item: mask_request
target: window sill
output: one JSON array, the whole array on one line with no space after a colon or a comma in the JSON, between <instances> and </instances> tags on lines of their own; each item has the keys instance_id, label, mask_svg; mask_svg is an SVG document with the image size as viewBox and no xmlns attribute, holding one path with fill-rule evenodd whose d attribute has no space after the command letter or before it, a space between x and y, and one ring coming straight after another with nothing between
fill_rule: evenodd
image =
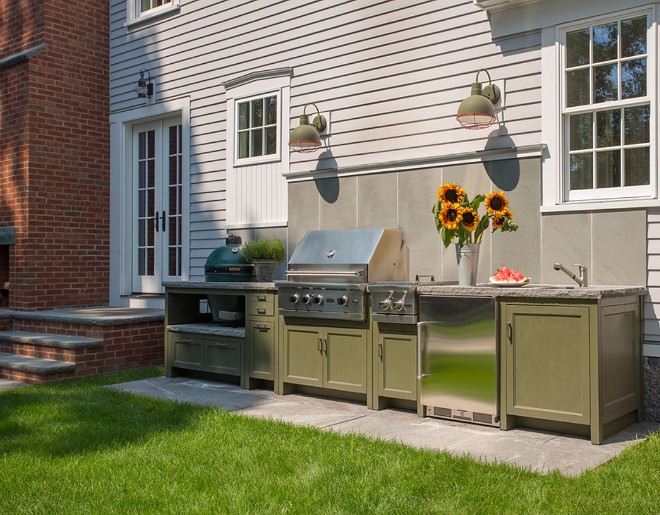
<instances>
[{"instance_id":1,"label":"window sill","mask_svg":"<svg viewBox=\"0 0 660 515\"><path fill-rule=\"evenodd\" d=\"M540 213L561 213L591 211L618 210L653 208L660 207L660 199L655 198L653 199L648 198L635 200L631 199L590 201L541 206Z\"/></svg>"},{"instance_id":2,"label":"window sill","mask_svg":"<svg viewBox=\"0 0 660 515\"><path fill-rule=\"evenodd\" d=\"M124 27L130 29L167 16L180 13L180 7L178 2L173 2L172 6L164 6L161 8L154 9L136 18L129 19L124 23Z\"/></svg>"}]
</instances>

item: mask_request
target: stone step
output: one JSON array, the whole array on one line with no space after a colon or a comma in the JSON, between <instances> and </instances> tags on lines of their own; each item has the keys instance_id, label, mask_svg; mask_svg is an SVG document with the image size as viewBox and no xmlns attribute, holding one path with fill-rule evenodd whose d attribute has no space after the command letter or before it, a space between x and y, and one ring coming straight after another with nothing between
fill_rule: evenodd
<instances>
[{"instance_id":1,"label":"stone step","mask_svg":"<svg viewBox=\"0 0 660 515\"><path fill-rule=\"evenodd\" d=\"M76 367L76 363L65 362L19 355L4 353L0 353L0 368L5 368L43 375L57 374L57 373L73 371Z\"/></svg>"},{"instance_id":2,"label":"stone step","mask_svg":"<svg viewBox=\"0 0 660 515\"><path fill-rule=\"evenodd\" d=\"M20 331L0 331L0 342L6 342L65 349L72 349L72 350L84 348L99 347L103 346L103 340L90 338L53 334L35 333Z\"/></svg>"}]
</instances>

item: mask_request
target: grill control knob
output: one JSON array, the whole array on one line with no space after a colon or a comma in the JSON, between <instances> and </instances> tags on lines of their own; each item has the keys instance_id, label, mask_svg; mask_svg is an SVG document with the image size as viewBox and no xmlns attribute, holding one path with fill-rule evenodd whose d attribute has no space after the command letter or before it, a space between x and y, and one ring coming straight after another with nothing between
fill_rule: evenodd
<instances>
[{"instance_id":1,"label":"grill control knob","mask_svg":"<svg viewBox=\"0 0 660 515\"><path fill-rule=\"evenodd\" d=\"M337 298L337 304L341 306L346 306L348 303L348 297L344 295L344 296Z\"/></svg>"},{"instance_id":2,"label":"grill control knob","mask_svg":"<svg viewBox=\"0 0 660 515\"><path fill-rule=\"evenodd\" d=\"M394 310L399 311L403 310L405 306L404 299L402 298L394 303L393 308L394 306Z\"/></svg>"},{"instance_id":3,"label":"grill control knob","mask_svg":"<svg viewBox=\"0 0 660 515\"><path fill-rule=\"evenodd\" d=\"M296 293L289 297L289 301L294 304L298 303L300 299L299 295Z\"/></svg>"},{"instance_id":4,"label":"grill control knob","mask_svg":"<svg viewBox=\"0 0 660 515\"><path fill-rule=\"evenodd\" d=\"M309 294L305 294L302 298L302 302L305 304L309 304L312 298L313 297Z\"/></svg>"},{"instance_id":5,"label":"grill control knob","mask_svg":"<svg viewBox=\"0 0 660 515\"><path fill-rule=\"evenodd\" d=\"M380 301L380 308L384 310L392 309L392 302L391 298L387 298L387 299Z\"/></svg>"},{"instance_id":6,"label":"grill control knob","mask_svg":"<svg viewBox=\"0 0 660 515\"><path fill-rule=\"evenodd\" d=\"M315 297L314 295L313 301L314 303L319 305L323 304L323 296L321 295L316 295Z\"/></svg>"}]
</instances>

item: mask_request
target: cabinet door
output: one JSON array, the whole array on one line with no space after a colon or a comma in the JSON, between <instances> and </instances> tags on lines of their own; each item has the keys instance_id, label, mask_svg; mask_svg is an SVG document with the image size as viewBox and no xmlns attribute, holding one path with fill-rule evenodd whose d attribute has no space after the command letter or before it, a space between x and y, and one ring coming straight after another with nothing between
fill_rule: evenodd
<instances>
[{"instance_id":1,"label":"cabinet door","mask_svg":"<svg viewBox=\"0 0 660 515\"><path fill-rule=\"evenodd\" d=\"M366 331L358 329L335 328L337 329L326 329L323 342L324 362L324 387L352 392L367 393L367 354Z\"/></svg>"},{"instance_id":2,"label":"cabinet door","mask_svg":"<svg viewBox=\"0 0 660 515\"><path fill-rule=\"evenodd\" d=\"M241 343L237 341L229 339L208 339L205 344L206 360L205 370L215 373L241 376Z\"/></svg>"},{"instance_id":3,"label":"cabinet door","mask_svg":"<svg viewBox=\"0 0 660 515\"><path fill-rule=\"evenodd\" d=\"M416 334L378 332L376 342L376 351L378 382L378 395L393 398L417 400L417 339Z\"/></svg>"},{"instance_id":4,"label":"cabinet door","mask_svg":"<svg viewBox=\"0 0 660 515\"><path fill-rule=\"evenodd\" d=\"M506 324L503 342L506 359L506 409L508 414L551 420L584 424L590 424L589 327L589 308L584 306L526 305L508 304L506 308Z\"/></svg>"},{"instance_id":5,"label":"cabinet door","mask_svg":"<svg viewBox=\"0 0 660 515\"><path fill-rule=\"evenodd\" d=\"M261 321L249 321L247 329L248 361L248 377L270 380L274 380L275 348L276 350L274 323Z\"/></svg>"},{"instance_id":6,"label":"cabinet door","mask_svg":"<svg viewBox=\"0 0 660 515\"><path fill-rule=\"evenodd\" d=\"M322 386L323 376L322 336L319 330L304 326L289 326L284 329L283 370L283 381L302 385L315 386Z\"/></svg>"},{"instance_id":7,"label":"cabinet door","mask_svg":"<svg viewBox=\"0 0 660 515\"><path fill-rule=\"evenodd\" d=\"M176 367L197 370L203 369L204 357L203 340L198 338L193 335L183 334L174 334L170 333L169 338L170 344L172 348L172 354L173 358L172 363L168 364L168 367Z\"/></svg>"}]
</instances>

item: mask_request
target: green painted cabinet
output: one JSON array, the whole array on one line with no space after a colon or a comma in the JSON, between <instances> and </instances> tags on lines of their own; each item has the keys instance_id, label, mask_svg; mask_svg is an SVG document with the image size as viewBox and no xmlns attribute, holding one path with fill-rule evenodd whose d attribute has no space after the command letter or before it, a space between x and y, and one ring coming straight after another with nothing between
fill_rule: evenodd
<instances>
[{"instance_id":1,"label":"green painted cabinet","mask_svg":"<svg viewBox=\"0 0 660 515\"><path fill-rule=\"evenodd\" d=\"M641 341L640 298L632 297L605 298L589 301L532 299L500 302L500 402L501 428L507 429L517 426L531 427L590 435L593 443L601 443L604 438L638 419L641 408Z\"/></svg>"},{"instance_id":2,"label":"green painted cabinet","mask_svg":"<svg viewBox=\"0 0 660 515\"><path fill-rule=\"evenodd\" d=\"M278 364L278 329L279 317L276 312L276 295L272 293L251 293L247 295L246 324L246 360L245 367L246 384L249 389L254 383L254 379L272 381L277 394Z\"/></svg>"},{"instance_id":3,"label":"green painted cabinet","mask_svg":"<svg viewBox=\"0 0 660 515\"><path fill-rule=\"evenodd\" d=\"M235 338L201 335L193 333L177 333L169 332L168 337L168 343L172 350L173 358L169 367L184 368L184 369L206 371L220 374L240 376L242 365L242 339Z\"/></svg>"},{"instance_id":4,"label":"green painted cabinet","mask_svg":"<svg viewBox=\"0 0 660 515\"><path fill-rule=\"evenodd\" d=\"M416 401L418 397L417 366L417 340L416 325L405 325L374 322L373 334L374 394L374 406L379 409L385 407L390 399L399 399Z\"/></svg>"},{"instance_id":5,"label":"green painted cabinet","mask_svg":"<svg viewBox=\"0 0 660 515\"><path fill-rule=\"evenodd\" d=\"M281 348L281 379L283 383L318 387L357 393L367 393L367 365L368 359L367 332L365 328L340 326L329 328L309 324L295 323L285 323Z\"/></svg>"}]
</instances>

